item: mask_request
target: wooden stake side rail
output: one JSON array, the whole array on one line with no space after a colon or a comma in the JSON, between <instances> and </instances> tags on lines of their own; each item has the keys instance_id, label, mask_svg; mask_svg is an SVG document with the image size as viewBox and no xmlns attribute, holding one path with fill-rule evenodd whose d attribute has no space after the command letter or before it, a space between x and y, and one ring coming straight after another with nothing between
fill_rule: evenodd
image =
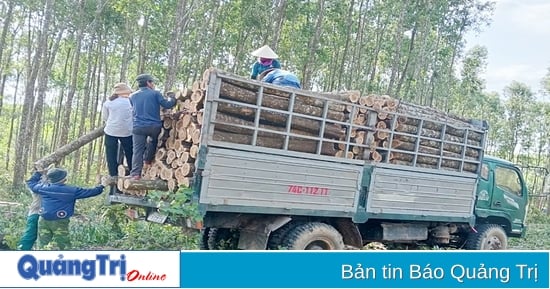
<instances>
[{"instance_id":1,"label":"wooden stake side rail","mask_svg":"<svg viewBox=\"0 0 550 289\"><path fill-rule=\"evenodd\" d=\"M367 95L359 97L360 102L344 101L343 92L337 93L338 97L327 97L326 93L303 92L292 88L278 87L251 80L243 80L223 72L213 71L210 74L210 83L217 83L210 90L207 99L210 104L210 118L207 122L211 130L207 138L212 141L241 144L322 155L330 155L340 158L362 159L366 161L412 165L421 164L436 168L458 171L477 172L485 144L486 129L475 125L461 118L446 115L440 112L434 114L434 109L401 102L388 96ZM320 109L310 114L304 113L303 103L315 103L316 107L323 107L325 111L345 106L344 119L338 114L324 118L320 116ZM263 100L273 95L277 95L276 99L269 102ZM295 149L284 146L294 140ZM285 98L289 99L278 103L274 107L273 102ZM254 142L253 136L260 137L260 142ZM247 135L250 137L236 137L235 134ZM245 94L246 101L239 101ZM292 102L299 97L301 102ZM257 95L255 104L252 97Z\"/></svg>"},{"instance_id":2,"label":"wooden stake side rail","mask_svg":"<svg viewBox=\"0 0 550 289\"><path fill-rule=\"evenodd\" d=\"M473 173L478 172L485 148L486 128L477 123L430 108L404 102L386 95L369 94L364 96L358 91L317 92L272 85L214 69L207 69L200 79L195 81L191 88L184 88L173 93L177 100L176 108L162 111L163 125L154 162L145 167L140 181L130 180L124 176L127 168L120 166L117 188L126 195L145 196L149 190L163 190L174 191L191 185L197 166L198 151L201 146L212 146L328 161L356 163L365 162L374 164L381 163Z\"/></svg>"}]
</instances>

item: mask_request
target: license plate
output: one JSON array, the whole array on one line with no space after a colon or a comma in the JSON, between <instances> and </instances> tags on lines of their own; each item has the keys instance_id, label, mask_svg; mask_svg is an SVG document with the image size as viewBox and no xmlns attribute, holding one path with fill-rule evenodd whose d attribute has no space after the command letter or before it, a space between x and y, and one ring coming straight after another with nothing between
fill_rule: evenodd
<instances>
[{"instance_id":1,"label":"license plate","mask_svg":"<svg viewBox=\"0 0 550 289\"><path fill-rule=\"evenodd\" d=\"M166 220L168 216L155 211L150 213L149 214L147 217L147 221L163 224Z\"/></svg>"}]
</instances>

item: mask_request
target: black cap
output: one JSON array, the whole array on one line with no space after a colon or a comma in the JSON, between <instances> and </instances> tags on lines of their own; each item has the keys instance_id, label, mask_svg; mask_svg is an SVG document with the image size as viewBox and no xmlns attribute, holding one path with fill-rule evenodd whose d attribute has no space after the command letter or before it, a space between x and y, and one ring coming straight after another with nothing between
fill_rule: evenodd
<instances>
[{"instance_id":1,"label":"black cap","mask_svg":"<svg viewBox=\"0 0 550 289\"><path fill-rule=\"evenodd\" d=\"M140 82L153 81L154 81L154 78L149 74L141 74L136 77L136 81Z\"/></svg>"},{"instance_id":2,"label":"black cap","mask_svg":"<svg viewBox=\"0 0 550 289\"><path fill-rule=\"evenodd\" d=\"M47 177L50 183L54 184L55 183L61 182L63 180L67 177L67 171L63 169L59 168L51 168L47 173Z\"/></svg>"}]
</instances>

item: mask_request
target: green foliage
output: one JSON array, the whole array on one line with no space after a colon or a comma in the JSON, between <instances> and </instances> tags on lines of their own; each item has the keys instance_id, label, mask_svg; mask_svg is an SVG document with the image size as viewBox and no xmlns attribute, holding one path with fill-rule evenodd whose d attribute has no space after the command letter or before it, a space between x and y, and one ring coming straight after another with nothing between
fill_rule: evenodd
<instances>
[{"instance_id":1,"label":"green foliage","mask_svg":"<svg viewBox=\"0 0 550 289\"><path fill-rule=\"evenodd\" d=\"M108 206L103 204L103 198L99 196L94 198L79 200L77 204L76 214L71 219L70 227L72 247L77 250L107 250L111 249L130 250L183 250L198 249L199 232L185 229L180 226L156 224L142 220L130 220L126 214L128 207L121 205L114 205ZM0 234L9 248L14 249L25 228L27 212L27 206L31 200L28 190L12 192L3 189L0 195L0 200L13 202L19 204L1 208L0 219Z\"/></svg>"},{"instance_id":2,"label":"green foliage","mask_svg":"<svg viewBox=\"0 0 550 289\"><path fill-rule=\"evenodd\" d=\"M159 206L161 213L167 214L171 222L181 226L185 226L187 220L194 222L200 221L201 217L196 204L191 202L193 193L192 188L179 188L177 192L173 192L153 191L148 193L148 198Z\"/></svg>"},{"instance_id":3,"label":"green foliage","mask_svg":"<svg viewBox=\"0 0 550 289\"><path fill-rule=\"evenodd\" d=\"M548 250L550 247L548 240L550 240L550 217L545 210L541 210L534 208L530 208L527 223L528 225L525 237L520 239L518 238L511 238L509 242L509 246L514 249L531 250Z\"/></svg>"}]
</instances>

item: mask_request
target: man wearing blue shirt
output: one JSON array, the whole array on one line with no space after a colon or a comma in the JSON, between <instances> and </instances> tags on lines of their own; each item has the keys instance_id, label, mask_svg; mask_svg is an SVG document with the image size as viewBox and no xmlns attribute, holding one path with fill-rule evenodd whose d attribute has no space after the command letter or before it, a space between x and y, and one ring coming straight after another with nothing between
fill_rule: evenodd
<instances>
[{"instance_id":1,"label":"man wearing blue shirt","mask_svg":"<svg viewBox=\"0 0 550 289\"><path fill-rule=\"evenodd\" d=\"M274 69L269 69L265 71L260 76L261 81L269 83L276 85L292 87L297 88L301 88L300 82L297 76L292 73L288 71L276 68L272 68Z\"/></svg>"},{"instance_id":2,"label":"man wearing blue shirt","mask_svg":"<svg viewBox=\"0 0 550 289\"><path fill-rule=\"evenodd\" d=\"M41 202L39 228L39 238L41 247L48 249L57 247L62 250L71 249L69 226L70 217L74 215L76 200L93 197L102 193L104 189L104 183L92 188L84 188L65 184L67 177L67 171L60 168L53 168L48 170L46 176L48 181L41 181L43 172L37 170L26 183L30 190L41 197Z\"/></svg>"},{"instance_id":3,"label":"man wearing blue shirt","mask_svg":"<svg viewBox=\"0 0 550 289\"><path fill-rule=\"evenodd\" d=\"M153 161L158 143L158 137L161 131L162 125L162 121L160 117L160 108L170 109L175 106L176 102L174 98L165 99L159 91L155 90L154 78L148 74L142 74L137 76L136 80L138 83L139 89L130 96L130 101L133 108L133 147L132 168L129 176L135 179L140 179L144 163L149 165ZM149 136L151 141L146 141Z\"/></svg>"}]
</instances>

